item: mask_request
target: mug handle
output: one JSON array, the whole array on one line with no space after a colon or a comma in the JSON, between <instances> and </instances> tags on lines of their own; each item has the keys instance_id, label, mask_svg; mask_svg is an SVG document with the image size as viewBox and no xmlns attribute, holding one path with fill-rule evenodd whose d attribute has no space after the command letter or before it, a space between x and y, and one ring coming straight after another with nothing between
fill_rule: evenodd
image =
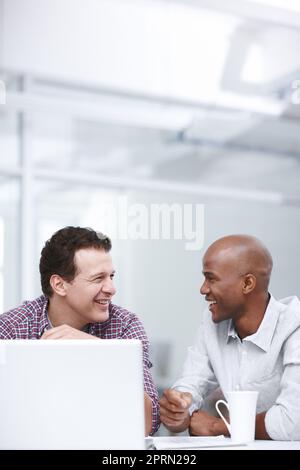
<instances>
[{"instance_id":1,"label":"mug handle","mask_svg":"<svg viewBox=\"0 0 300 470\"><path fill-rule=\"evenodd\" d=\"M219 415L225 424L230 434L231 432L231 427L230 425L221 412L219 408L219 404L224 404L228 410L229 411L228 403L225 401L221 399L217 401L215 405L217 411Z\"/></svg>"}]
</instances>

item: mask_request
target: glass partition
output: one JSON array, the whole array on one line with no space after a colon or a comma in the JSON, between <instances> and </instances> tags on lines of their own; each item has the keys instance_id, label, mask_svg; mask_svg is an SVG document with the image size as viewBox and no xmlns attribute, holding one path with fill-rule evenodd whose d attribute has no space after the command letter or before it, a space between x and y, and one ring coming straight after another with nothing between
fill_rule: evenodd
<instances>
[{"instance_id":1,"label":"glass partition","mask_svg":"<svg viewBox=\"0 0 300 470\"><path fill-rule=\"evenodd\" d=\"M19 222L20 206L20 183L18 179L8 177L0 176L0 313L16 305L20 300L20 238Z\"/></svg>"}]
</instances>

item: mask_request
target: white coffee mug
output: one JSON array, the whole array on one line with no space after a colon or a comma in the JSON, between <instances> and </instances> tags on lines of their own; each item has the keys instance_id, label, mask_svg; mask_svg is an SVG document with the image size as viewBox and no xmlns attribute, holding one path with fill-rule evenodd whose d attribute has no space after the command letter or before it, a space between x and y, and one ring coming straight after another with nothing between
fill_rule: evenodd
<instances>
[{"instance_id":1,"label":"white coffee mug","mask_svg":"<svg viewBox=\"0 0 300 470\"><path fill-rule=\"evenodd\" d=\"M236 442L245 443L253 441L255 437L255 428L256 408L258 393L257 391L228 391L223 393L228 401L218 400L215 405L218 413L224 422L230 434L232 440ZM221 403L225 405L229 411L230 421L230 425L228 422L220 411L219 406Z\"/></svg>"}]
</instances>

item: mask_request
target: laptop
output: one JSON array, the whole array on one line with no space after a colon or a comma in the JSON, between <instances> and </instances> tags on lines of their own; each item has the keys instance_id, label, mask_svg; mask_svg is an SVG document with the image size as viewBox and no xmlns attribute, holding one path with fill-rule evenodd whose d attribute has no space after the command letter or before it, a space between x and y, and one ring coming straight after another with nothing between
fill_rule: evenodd
<instances>
[{"instance_id":1,"label":"laptop","mask_svg":"<svg viewBox=\"0 0 300 470\"><path fill-rule=\"evenodd\" d=\"M87 450L110 449L145 449L144 428L144 406L143 383L142 343L138 340L0 340L0 449L14 450L73 449Z\"/></svg>"}]
</instances>

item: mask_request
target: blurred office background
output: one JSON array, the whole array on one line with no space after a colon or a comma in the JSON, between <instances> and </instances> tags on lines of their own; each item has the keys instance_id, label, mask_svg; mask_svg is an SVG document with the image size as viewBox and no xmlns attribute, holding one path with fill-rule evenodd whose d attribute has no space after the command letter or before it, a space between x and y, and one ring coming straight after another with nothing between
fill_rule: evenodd
<instances>
[{"instance_id":1,"label":"blurred office background","mask_svg":"<svg viewBox=\"0 0 300 470\"><path fill-rule=\"evenodd\" d=\"M198 316L205 303L198 292L201 282L201 258L206 247L218 237L232 233L249 233L260 237L270 249L275 260L271 290L275 296L300 295L299 267L300 257L300 81L300 0L0 0L0 80L7 94L0 105L0 308L2 312L40 294L38 263L42 246L55 230L69 224L88 226L105 231L108 223L101 214L102 204L117 203L119 197L126 197L129 204L141 204L148 208L153 204L204 204L204 246L198 251L186 250L185 240L139 240L114 238L112 251L117 272L116 283L118 292L114 301L135 312L142 318L152 343L155 378L160 388L170 385L180 371L187 347L192 342L198 321Z\"/></svg>"}]
</instances>

